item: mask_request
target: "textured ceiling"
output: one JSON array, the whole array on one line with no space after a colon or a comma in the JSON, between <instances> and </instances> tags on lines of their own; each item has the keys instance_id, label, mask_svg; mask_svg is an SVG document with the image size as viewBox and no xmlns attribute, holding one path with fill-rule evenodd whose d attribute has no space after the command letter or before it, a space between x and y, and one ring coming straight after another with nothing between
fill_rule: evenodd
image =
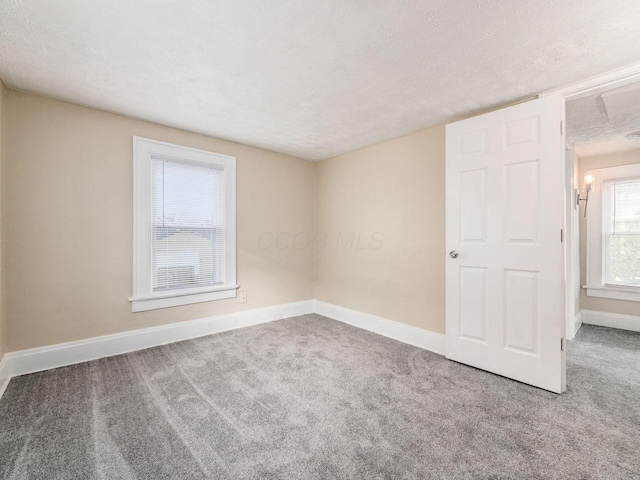
<instances>
[{"instance_id":1,"label":"textured ceiling","mask_svg":"<svg viewBox=\"0 0 640 480\"><path fill-rule=\"evenodd\" d=\"M257 0L0 0L0 76L7 86L147 120L311 159L326 158L579 80L640 60L639 0L428 0L283 0L266 2Z\"/></svg>"},{"instance_id":2,"label":"textured ceiling","mask_svg":"<svg viewBox=\"0 0 640 480\"><path fill-rule=\"evenodd\" d=\"M640 131L640 82L569 101L566 105L567 141L572 144L577 155L581 158L638 149L640 148L640 138L630 141L624 138L629 133Z\"/></svg>"}]
</instances>

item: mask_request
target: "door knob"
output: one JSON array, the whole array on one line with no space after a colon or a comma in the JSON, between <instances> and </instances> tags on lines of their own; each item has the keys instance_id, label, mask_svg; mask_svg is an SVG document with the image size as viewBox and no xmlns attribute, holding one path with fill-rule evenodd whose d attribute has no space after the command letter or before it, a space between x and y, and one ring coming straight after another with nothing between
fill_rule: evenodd
<instances>
[{"instance_id":1,"label":"door knob","mask_svg":"<svg viewBox=\"0 0 640 480\"><path fill-rule=\"evenodd\" d=\"M454 250L453 250L449 252L450 257L456 259L454 258L458 258L459 254L458 251Z\"/></svg>"}]
</instances>

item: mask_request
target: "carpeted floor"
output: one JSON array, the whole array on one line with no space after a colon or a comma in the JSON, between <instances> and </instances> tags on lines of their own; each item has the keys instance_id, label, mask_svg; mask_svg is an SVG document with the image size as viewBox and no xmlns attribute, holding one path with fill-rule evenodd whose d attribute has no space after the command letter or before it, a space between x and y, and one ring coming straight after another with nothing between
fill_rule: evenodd
<instances>
[{"instance_id":1,"label":"carpeted floor","mask_svg":"<svg viewBox=\"0 0 640 480\"><path fill-rule=\"evenodd\" d=\"M443 357L315 315L308 315L12 379L0 405L0 479L202 479L343 479L347 478L520 479L640 479L640 334L583 325L577 340L569 343L568 364L569 392L559 396L446 360Z\"/></svg>"}]
</instances>

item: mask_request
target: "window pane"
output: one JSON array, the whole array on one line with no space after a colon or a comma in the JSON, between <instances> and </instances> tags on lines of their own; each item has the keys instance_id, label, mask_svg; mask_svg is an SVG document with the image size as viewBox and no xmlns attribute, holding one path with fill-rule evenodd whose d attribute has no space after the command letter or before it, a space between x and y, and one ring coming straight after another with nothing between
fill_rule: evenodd
<instances>
[{"instance_id":1,"label":"window pane","mask_svg":"<svg viewBox=\"0 0 640 480\"><path fill-rule=\"evenodd\" d=\"M640 235L621 235L609 235L605 260L606 268L606 275L605 284L617 285L640 286Z\"/></svg>"},{"instance_id":2,"label":"window pane","mask_svg":"<svg viewBox=\"0 0 640 480\"><path fill-rule=\"evenodd\" d=\"M605 207L604 211L605 231L604 245L605 284L615 285L640 286L640 179L627 179L618 181L609 182L605 183Z\"/></svg>"},{"instance_id":3,"label":"window pane","mask_svg":"<svg viewBox=\"0 0 640 480\"><path fill-rule=\"evenodd\" d=\"M223 171L220 167L170 160L153 156L152 177L153 214L152 237L153 291L158 291L212 286L224 282L224 220Z\"/></svg>"},{"instance_id":4,"label":"window pane","mask_svg":"<svg viewBox=\"0 0 640 480\"><path fill-rule=\"evenodd\" d=\"M207 227L222 227L224 207L223 184L223 170L219 167L188 163L170 160L159 157L152 157L153 161L152 175L153 179L153 225L158 226Z\"/></svg>"},{"instance_id":5,"label":"window pane","mask_svg":"<svg viewBox=\"0 0 640 480\"><path fill-rule=\"evenodd\" d=\"M222 282L222 262L216 253L224 243L224 239L218 229L200 228L190 228L186 229L159 227L153 226L153 287L154 291L182 288L191 288L211 286Z\"/></svg>"}]
</instances>

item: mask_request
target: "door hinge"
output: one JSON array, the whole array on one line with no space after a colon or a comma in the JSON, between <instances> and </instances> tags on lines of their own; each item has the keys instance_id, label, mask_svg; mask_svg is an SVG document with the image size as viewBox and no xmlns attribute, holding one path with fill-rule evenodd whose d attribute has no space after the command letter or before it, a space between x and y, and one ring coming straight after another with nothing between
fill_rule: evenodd
<instances>
[{"instance_id":1,"label":"door hinge","mask_svg":"<svg viewBox=\"0 0 640 480\"><path fill-rule=\"evenodd\" d=\"M560 124L560 131L561 135L565 134L563 132L563 121L561 121Z\"/></svg>"},{"instance_id":2,"label":"door hinge","mask_svg":"<svg viewBox=\"0 0 640 480\"><path fill-rule=\"evenodd\" d=\"M565 339L563 338L561 338L561 351L564 351L565 349Z\"/></svg>"},{"instance_id":3,"label":"door hinge","mask_svg":"<svg viewBox=\"0 0 640 480\"><path fill-rule=\"evenodd\" d=\"M560 232L560 240L562 244L563 241L563 229L561 229Z\"/></svg>"}]
</instances>

